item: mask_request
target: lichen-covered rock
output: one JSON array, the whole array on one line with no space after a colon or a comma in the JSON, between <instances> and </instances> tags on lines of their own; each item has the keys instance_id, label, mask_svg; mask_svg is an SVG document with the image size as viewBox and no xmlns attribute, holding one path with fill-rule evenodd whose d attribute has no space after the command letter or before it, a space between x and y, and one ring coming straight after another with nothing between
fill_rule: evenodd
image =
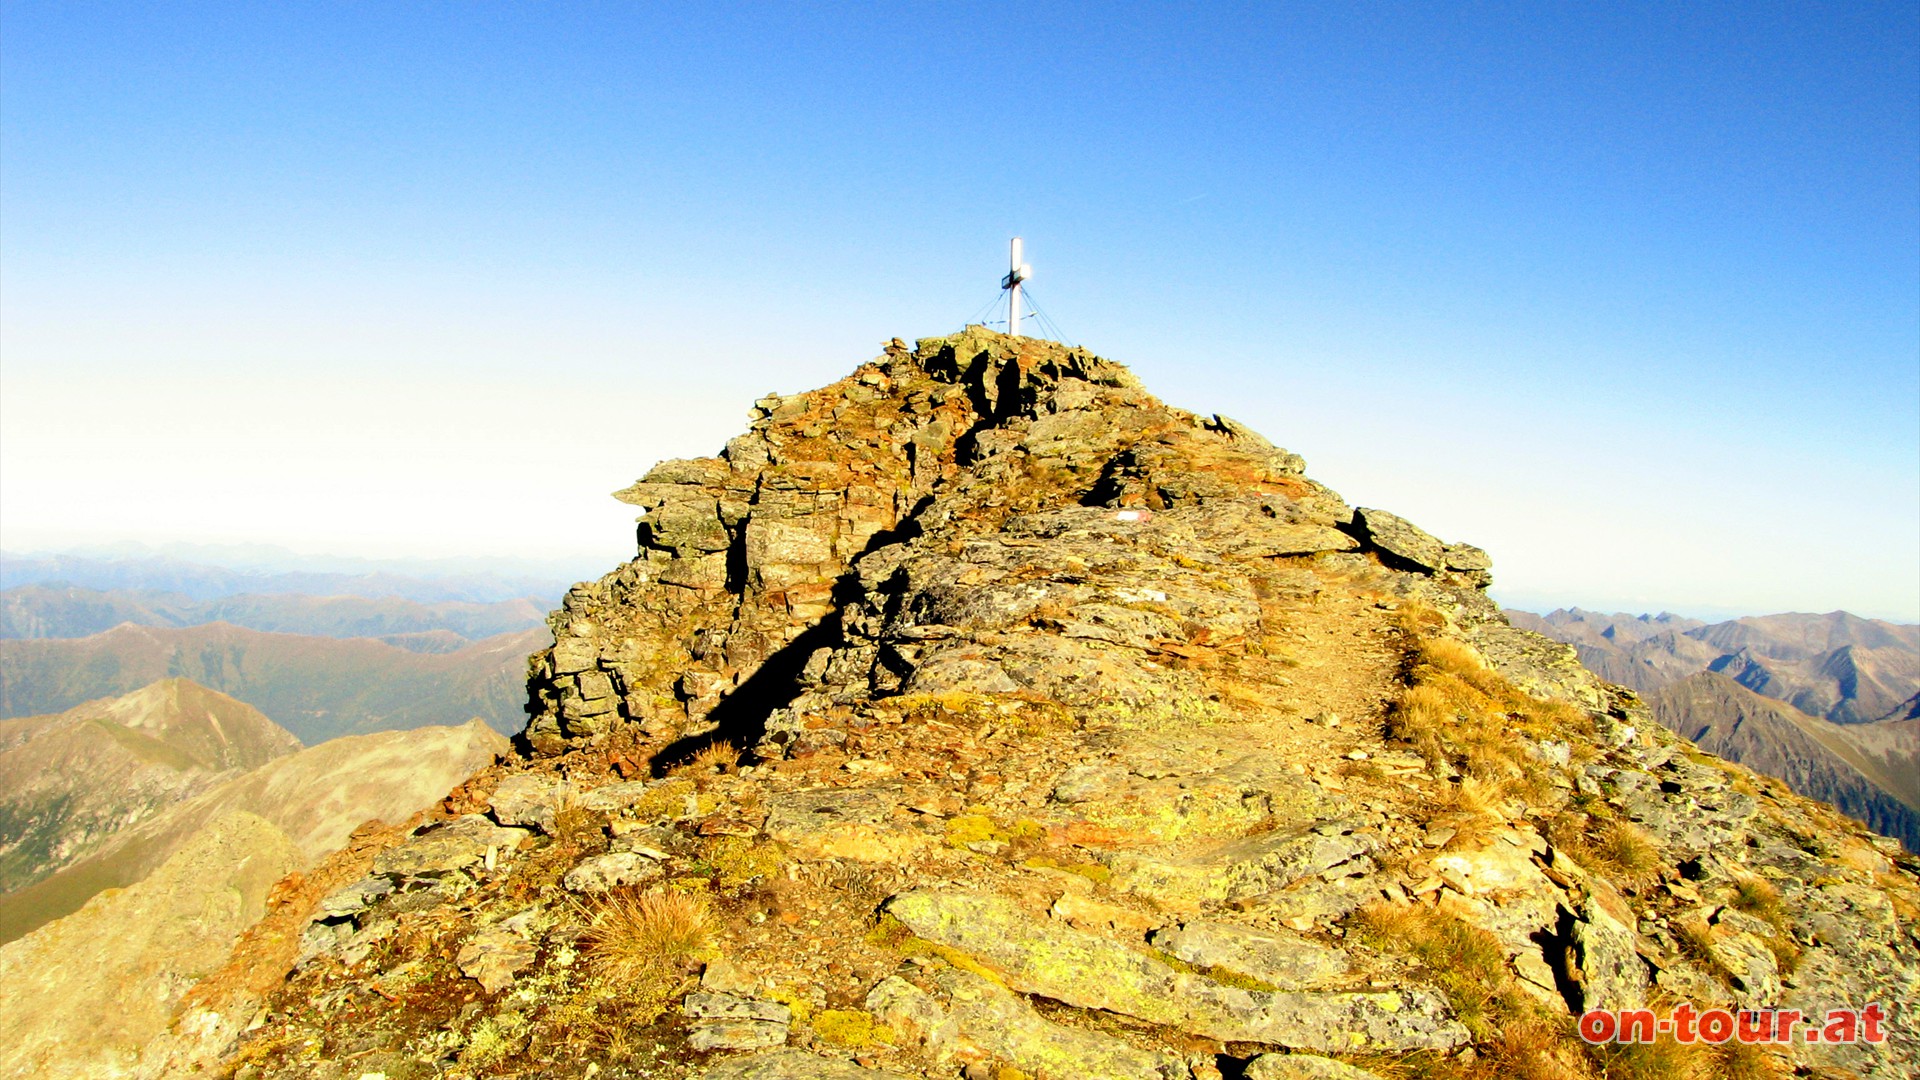
<instances>
[{"instance_id":1,"label":"lichen-covered rock","mask_svg":"<svg viewBox=\"0 0 1920 1080\"><path fill-rule=\"evenodd\" d=\"M1264 982L1282 990L1314 988L1346 972L1349 965L1345 952L1283 931L1264 931L1223 923L1195 920L1154 933L1149 940L1156 946L1186 962L1202 968L1220 968Z\"/></svg>"},{"instance_id":2,"label":"lichen-covered rock","mask_svg":"<svg viewBox=\"0 0 1920 1080\"><path fill-rule=\"evenodd\" d=\"M1637 954L1634 931L1610 914L1594 894L1589 893L1580 905L1579 917L1573 925L1572 936L1583 977L1579 984L1582 1012L1598 1009L1616 1010L1639 1007L1646 999L1648 976L1646 965Z\"/></svg>"},{"instance_id":3,"label":"lichen-covered rock","mask_svg":"<svg viewBox=\"0 0 1920 1080\"><path fill-rule=\"evenodd\" d=\"M897 1035L911 1042L923 1043L942 1037L942 1029L950 1027L947 1012L931 994L898 975L891 975L880 981L867 995L864 1002L866 1009L883 1022Z\"/></svg>"},{"instance_id":4,"label":"lichen-covered rock","mask_svg":"<svg viewBox=\"0 0 1920 1080\"><path fill-rule=\"evenodd\" d=\"M683 1013L694 1021L688 1040L693 1049L705 1051L724 1049L740 1050L782 1046L789 1037L792 1014L789 1006L733 993L708 991L689 994L683 1005Z\"/></svg>"},{"instance_id":5,"label":"lichen-covered rock","mask_svg":"<svg viewBox=\"0 0 1920 1080\"><path fill-rule=\"evenodd\" d=\"M530 827L551 834L565 791L564 785L555 780L530 773L515 773L502 779L489 797L489 810L495 821L504 826Z\"/></svg>"},{"instance_id":6,"label":"lichen-covered rock","mask_svg":"<svg viewBox=\"0 0 1920 1080\"><path fill-rule=\"evenodd\" d=\"M385 877L371 876L360 880L323 898L318 907L318 916L325 918L340 918L354 916L394 890L393 882Z\"/></svg>"},{"instance_id":7,"label":"lichen-covered rock","mask_svg":"<svg viewBox=\"0 0 1920 1080\"><path fill-rule=\"evenodd\" d=\"M893 897L885 909L919 936L967 952L1004 975L1011 987L1087 1008L1103 1009L1221 1039L1325 1050L1447 1048L1464 1041L1466 1034L1437 994L1418 988L1362 992L1274 992L1245 990L1173 968L1149 954L1083 931L1034 919L999 897L921 889Z\"/></svg>"},{"instance_id":8,"label":"lichen-covered rock","mask_svg":"<svg viewBox=\"0 0 1920 1080\"><path fill-rule=\"evenodd\" d=\"M784 1049L738 1058L710 1066L699 1075L705 1080L911 1080L902 1074L887 1070L865 1068L845 1059L825 1058L799 1049Z\"/></svg>"},{"instance_id":9,"label":"lichen-covered rock","mask_svg":"<svg viewBox=\"0 0 1920 1080\"><path fill-rule=\"evenodd\" d=\"M1357 508L1354 517L1363 530L1367 543L1388 555L1427 572L1437 571L1446 567L1445 544L1397 515L1379 509Z\"/></svg>"},{"instance_id":10,"label":"lichen-covered rock","mask_svg":"<svg viewBox=\"0 0 1920 1080\"><path fill-rule=\"evenodd\" d=\"M656 859L637 852L627 851L610 853L585 859L567 872L562 879L563 886L572 892L589 893L602 893L659 879L664 875L664 870Z\"/></svg>"},{"instance_id":11,"label":"lichen-covered rock","mask_svg":"<svg viewBox=\"0 0 1920 1080\"><path fill-rule=\"evenodd\" d=\"M1029 1074L1042 1076L1110 1078L1114 1080L1184 1080L1189 1074L1182 1058L1166 1050L1144 1050L1112 1035L1065 1026L1047 1020L1018 995L982 977L960 970L947 970L936 979L948 999L947 1014L952 1023L933 1040L936 1053L1009 1061Z\"/></svg>"},{"instance_id":12,"label":"lichen-covered rock","mask_svg":"<svg viewBox=\"0 0 1920 1080\"><path fill-rule=\"evenodd\" d=\"M1236 900L1272 892L1353 861L1373 849L1373 840L1349 824L1336 821L1273 831L1174 853L1119 851L1106 859L1115 871L1117 886L1176 910L1196 910L1205 904Z\"/></svg>"},{"instance_id":13,"label":"lichen-covered rock","mask_svg":"<svg viewBox=\"0 0 1920 1080\"><path fill-rule=\"evenodd\" d=\"M515 975L529 967L535 959L537 948L523 936L510 929L496 927L479 931L462 942L454 960L463 974L475 979L490 994L497 993L513 983Z\"/></svg>"},{"instance_id":14,"label":"lichen-covered rock","mask_svg":"<svg viewBox=\"0 0 1920 1080\"><path fill-rule=\"evenodd\" d=\"M498 826L483 815L468 814L446 823L428 827L404 844L384 851L375 860L373 867L375 873L398 878L413 878L441 875L486 861L514 851L528 834L528 830Z\"/></svg>"}]
</instances>

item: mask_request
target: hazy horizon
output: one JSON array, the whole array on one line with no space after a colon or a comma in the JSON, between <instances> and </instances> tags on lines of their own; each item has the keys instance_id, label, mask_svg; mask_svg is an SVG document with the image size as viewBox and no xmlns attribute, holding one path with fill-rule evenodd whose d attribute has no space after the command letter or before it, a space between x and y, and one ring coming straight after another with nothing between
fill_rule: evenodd
<instances>
[{"instance_id":1,"label":"hazy horizon","mask_svg":"<svg viewBox=\"0 0 1920 1080\"><path fill-rule=\"evenodd\" d=\"M1307 459L1310 474L1356 505L1381 507L1493 554L1497 598L1599 610L1832 611L1920 622L1920 26L1905 9L1700 12L1652 6L1511 13L1414 4L1387 15L1338 8L1194 13L1152 5L1006 7L1020 34L982 33L989 12L645 9L182 7L88 8L7 2L0 100L0 545L10 550L125 541L247 543L378 557L505 555L615 562L631 554L633 510L606 497L662 459L711 455L742 429L753 398L825 385L877 353L884 339L951 333L995 296L1011 235L1025 237L1036 297L1075 340L1131 368L1169 404L1232 416Z\"/></svg>"},{"instance_id":2,"label":"hazy horizon","mask_svg":"<svg viewBox=\"0 0 1920 1080\"><path fill-rule=\"evenodd\" d=\"M530 577L573 569L573 577L561 573L553 580L594 580L633 555L631 550L603 564L588 565L589 555L544 559L480 555L406 556L305 551L267 544L226 545L185 542L159 545L125 541L45 550L0 550L0 561L67 556L98 558L133 558L164 557L205 566L273 572L301 571L313 573L348 572L358 564L368 572L413 573L429 578L441 574L484 573ZM1543 615L1557 609L1576 609L1607 615L1621 614L1651 618L1665 613L1712 623L1751 616L1786 614L1824 615L1839 611L1865 618L1910 625L1916 621L1901 619L1898 614L1835 608L1815 611L1759 610L1735 607L1693 606L1683 610L1637 598L1559 598L1514 593L1496 584L1488 591L1503 608ZM221 552L249 552L248 561L221 560Z\"/></svg>"}]
</instances>

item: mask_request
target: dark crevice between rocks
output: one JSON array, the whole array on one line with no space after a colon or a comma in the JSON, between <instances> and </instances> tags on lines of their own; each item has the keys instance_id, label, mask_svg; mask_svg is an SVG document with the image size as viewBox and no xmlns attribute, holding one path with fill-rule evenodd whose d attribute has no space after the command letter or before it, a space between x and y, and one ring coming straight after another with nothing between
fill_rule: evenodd
<instances>
[{"instance_id":1,"label":"dark crevice between rocks","mask_svg":"<svg viewBox=\"0 0 1920 1080\"><path fill-rule=\"evenodd\" d=\"M1223 1080L1246 1080L1246 1071L1252 1062L1252 1057L1243 1058L1223 1053L1215 1055L1214 1064Z\"/></svg>"},{"instance_id":2,"label":"dark crevice between rocks","mask_svg":"<svg viewBox=\"0 0 1920 1080\"><path fill-rule=\"evenodd\" d=\"M710 732L678 739L652 756L649 762L650 771L656 777L714 744L724 742L747 751L765 735L767 721L773 712L790 704L801 693L801 675L807 660L815 650L836 645L840 639L838 617L839 609L837 605L831 613L806 628L791 641L766 659L748 679L728 694L707 714L707 721L716 726Z\"/></svg>"},{"instance_id":3,"label":"dark crevice between rocks","mask_svg":"<svg viewBox=\"0 0 1920 1080\"><path fill-rule=\"evenodd\" d=\"M1145 504L1148 509L1163 510L1167 505L1157 486L1151 484L1147 473L1141 466L1134 448L1129 446L1114 454L1102 466L1100 472L1092 484L1079 500L1079 505L1091 507L1110 507L1120 505L1120 501L1130 486L1144 486L1146 490Z\"/></svg>"},{"instance_id":4,"label":"dark crevice between rocks","mask_svg":"<svg viewBox=\"0 0 1920 1080\"><path fill-rule=\"evenodd\" d=\"M715 726L707 732L678 739L649 758L649 771L656 777L707 748L723 741L749 754L765 735L768 721L774 712L790 705L804 690L802 675L809 658L820 649L844 646L840 625L841 610L859 597L858 574L850 568L834 581L831 610L766 659L751 676L721 700L705 718ZM924 496L895 527L874 534L853 561L873 551L917 538L923 530L917 519L933 502L933 496Z\"/></svg>"},{"instance_id":5,"label":"dark crevice between rocks","mask_svg":"<svg viewBox=\"0 0 1920 1080\"><path fill-rule=\"evenodd\" d=\"M1351 537L1361 545L1359 553L1372 555L1385 567L1392 570L1429 577L1435 576L1436 572L1434 568L1396 554L1384 548L1375 542L1370 531L1358 513L1349 522L1335 524L1335 528Z\"/></svg>"},{"instance_id":6,"label":"dark crevice between rocks","mask_svg":"<svg viewBox=\"0 0 1920 1080\"><path fill-rule=\"evenodd\" d=\"M980 419L954 440L955 462L963 468L978 462L978 440L984 431L999 427L1018 412L1021 372L1017 363L1011 360L1004 362L992 376L995 381L992 395L986 392L987 373L983 370L988 364L987 356L983 353L961 384Z\"/></svg>"},{"instance_id":7,"label":"dark crevice between rocks","mask_svg":"<svg viewBox=\"0 0 1920 1080\"><path fill-rule=\"evenodd\" d=\"M1554 978L1555 986L1572 1014L1578 1016L1583 1008L1584 993L1581 984L1582 977L1577 965L1574 933L1576 918L1572 911L1562 907L1558 909L1558 918L1553 928L1537 930L1530 938L1540 947Z\"/></svg>"},{"instance_id":8,"label":"dark crevice between rocks","mask_svg":"<svg viewBox=\"0 0 1920 1080\"><path fill-rule=\"evenodd\" d=\"M746 556L746 522L742 521L735 527L729 528L729 542L726 552L726 589L735 596L744 596L747 589L750 568Z\"/></svg>"}]
</instances>

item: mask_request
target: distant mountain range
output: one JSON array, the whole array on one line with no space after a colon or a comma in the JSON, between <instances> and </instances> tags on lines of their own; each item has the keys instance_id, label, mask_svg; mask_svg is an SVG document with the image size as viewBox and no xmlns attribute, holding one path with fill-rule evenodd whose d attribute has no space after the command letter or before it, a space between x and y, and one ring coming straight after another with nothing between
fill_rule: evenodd
<instances>
[{"instance_id":1,"label":"distant mountain range","mask_svg":"<svg viewBox=\"0 0 1920 1080\"><path fill-rule=\"evenodd\" d=\"M1569 609L1542 616L1509 610L1511 622L1572 645L1587 668L1644 696L1661 724L1711 752L1783 780L1801 794L1820 799L1920 851L1920 627L1859 618L1844 612L1749 617L1711 624L1670 614L1631 616Z\"/></svg>"},{"instance_id":2,"label":"distant mountain range","mask_svg":"<svg viewBox=\"0 0 1920 1080\"><path fill-rule=\"evenodd\" d=\"M148 590L101 590L69 585L30 584L0 591L0 638L79 638L101 633L123 623L176 628L219 622L262 631L340 638L369 637L416 652L450 652L478 639L542 627L548 605L529 597L484 603L457 600L419 601L396 596L316 596L297 594L247 594L201 599L183 593Z\"/></svg>"},{"instance_id":3,"label":"distant mountain range","mask_svg":"<svg viewBox=\"0 0 1920 1080\"><path fill-rule=\"evenodd\" d=\"M1655 616L1594 613L1577 609L1556 610L1544 616L1508 611L1514 624L1574 645L1583 663L1606 679L1646 694L1701 670L1720 673L1763 696L1786 702L1803 712L1843 725L1920 717L1920 626L1863 619L1844 612L1755 616L1711 624L1665 613Z\"/></svg>"},{"instance_id":4,"label":"distant mountain range","mask_svg":"<svg viewBox=\"0 0 1920 1080\"><path fill-rule=\"evenodd\" d=\"M170 678L187 678L247 703L309 745L345 735L462 722L477 716L500 733L514 734L524 726L525 657L549 642L544 616L569 585L564 564L519 560L371 560L305 556L270 547L186 547L155 549L135 547L37 555L0 555L0 717L44 716Z\"/></svg>"},{"instance_id":5,"label":"distant mountain range","mask_svg":"<svg viewBox=\"0 0 1920 1080\"><path fill-rule=\"evenodd\" d=\"M590 564L576 573L564 562L539 563L511 560L365 560L301 556L271 548L187 548L198 559L147 549L76 553L36 554L0 553L0 590L30 585L62 585L97 590L153 590L203 600L247 594L294 594L320 596L396 597L426 603L453 601L486 604L532 597L550 607L574 580L595 574Z\"/></svg>"},{"instance_id":6,"label":"distant mountain range","mask_svg":"<svg viewBox=\"0 0 1920 1080\"><path fill-rule=\"evenodd\" d=\"M0 715L17 717L56 713L101 696L124 694L161 679L183 677L247 702L310 745L349 734L459 723L477 716L502 734L517 733L524 725L526 657L552 640L545 628L498 635L441 654L413 651L368 638L336 638L265 632L222 623L180 628L125 625L80 639L0 639Z\"/></svg>"}]
</instances>

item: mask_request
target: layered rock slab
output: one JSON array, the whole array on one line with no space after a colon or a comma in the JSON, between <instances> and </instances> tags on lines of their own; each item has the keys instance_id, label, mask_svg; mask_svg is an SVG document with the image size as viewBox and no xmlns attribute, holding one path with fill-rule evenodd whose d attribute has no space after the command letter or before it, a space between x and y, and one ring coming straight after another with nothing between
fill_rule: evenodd
<instances>
[{"instance_id":1,"label":"layered rock slab","mask_svg":"<svg viewBox=\"0 0 1920 1080\"><path fill-rule=\"evenodd\" d=\"M1351 992L1252 991L1226 985L1206 976L1181 971L1150 955L1097 935L1033 918L1002 897L961 892L918 890L891 898L885 909L918 936L968 953L1004 975L1011 987L1085 1008L1102 1009L1220 1039L1324 1050L1449 1048L1466 1040L1467 1033L1438 994L1421 989Z\"/></svg>"}]
</instances>

